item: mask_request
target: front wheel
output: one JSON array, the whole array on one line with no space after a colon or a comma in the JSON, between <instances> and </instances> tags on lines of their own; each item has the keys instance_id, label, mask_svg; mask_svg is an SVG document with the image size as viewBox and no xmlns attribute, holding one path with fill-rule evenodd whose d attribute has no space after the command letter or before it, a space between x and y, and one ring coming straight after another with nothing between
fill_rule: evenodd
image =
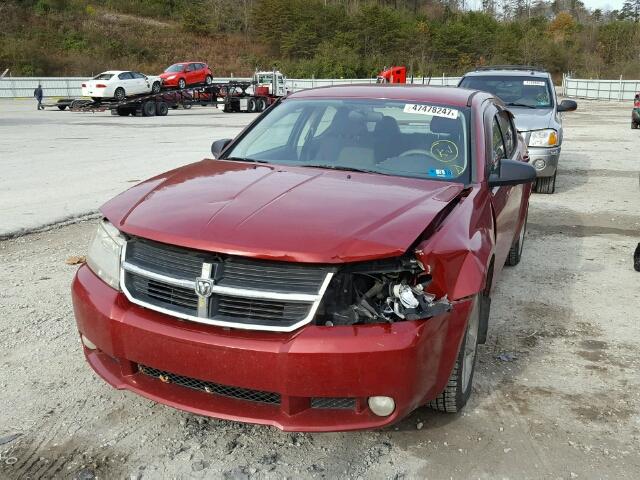
<instances>
[{"instance_id":1,"label":"front wheel","mask_svg":"<svg viewBox=\"0 0 640 480\"><path fill-rule=\"evenodd\" d=\"M186 88L186 82L184 78L180 78L182 79L179 79L178 84L179 89L183 89Z\"/></svg>"},{"instance_id":2,"label":"front wheel","mask_svg":"<svg viewBox=\"0 0 640 480\"><path fill-rule=\"evenodd\" d=\"M431 408L446 413L455 413L460 411L466 404L471 394L473 378L474 374L479 332L481 312L479 295L476 295L473 300L473 304L470 312L464 337L453 369L450 375L447 385L442 393L428 404Z\"/></svg>"},{"instance_id":3,"label":"front wheel","mask_svg":"<svg viewBox=\"0 0 640 480\"><path fill-rule=\"evenodd\" d=\"M554 175L549 177L538 177L536 181L535 188L536 193L548 194L552 194L555 192L555 188L556 176L557 172L554 172Z\"/></svg>"},{"instance_id":4,"label":"front wheel","mask_svg":"<svg viewBox=\"0 0 640 480\"><path fill-rule=\"evenodd\" d=\"M511 266L515 266L520 262L522 254L527 224L528 212L521 228L518 236L516 240L513 244L510 250L506 261L506 265Z\"/></svg>"}]
</instances>

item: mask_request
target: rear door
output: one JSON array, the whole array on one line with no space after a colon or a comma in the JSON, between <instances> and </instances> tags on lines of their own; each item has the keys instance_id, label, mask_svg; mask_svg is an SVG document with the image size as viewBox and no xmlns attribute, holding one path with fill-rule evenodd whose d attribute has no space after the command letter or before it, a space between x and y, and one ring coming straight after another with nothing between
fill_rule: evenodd
<instances>
[{"instance_id":1,"label":"rear door","mask_svg":"<svg viewBox=\"0 0 640 480\"><path fill-rule=\"evenodd\" d=\"M501 186L492 188L492 203L494 211L496 226L496 267L501 269L506 259L516 234L519 220L523 189L522 185L515 186ZM489 107L485 121L489 128L489 140L488 144L490 149L487 166L488 174L497 173L502 159L509 159L522 161L521 154L517 146L517 134L511 116L508 111L493 107Z\"/></svg>"}]
</instances>

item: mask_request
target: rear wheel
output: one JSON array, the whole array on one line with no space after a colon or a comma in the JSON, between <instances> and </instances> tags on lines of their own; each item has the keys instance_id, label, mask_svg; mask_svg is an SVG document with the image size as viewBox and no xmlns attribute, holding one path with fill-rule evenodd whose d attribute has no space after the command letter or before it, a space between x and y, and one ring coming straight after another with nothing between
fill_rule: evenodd
<instances>
[{"instance_id":1,"label":"rear wheel","mask_svg":"<svg viewBox=\"0 0 640 480\"><path fill-rule=\"evenodd\" d=\"M266 106L267 106L266 101L264 98L259 98L257 99L256 100L256 112L261 112L265 110Z\"/></svg>"},{"instance_id":2,"label":"rear wheel","mask_svg":"<svg viewBox=\"0 0 640 480\"><path fill-rule=\"evenodd\" d=\"M209 75L207 75L205 79L205 84L207 85L211 85L211 84L213 80L211 76Z\"/></svg>"},{"instance_id":3,"label":"rear wheel","mask_svg":"<svg viewBox=\"0 0 640 480\"><path fill-rule=\"evenodd\" d=\"M247 102L247 110L248 112L252 112L256 111L257 106L256 101L254 98L249 98Z\"/></svg>"},{"instance_id":4,"label":"rear wheel","mask_svg":"<svg viewBox=\"0 0 640 480\"><path fill-rule=\"evenodd\" d=\"M167 103L163 102L159 102L156 106L156 115L159 116L166 116L168 113L168 107Z\"/></svg>"},{"instance_id":5,"label":"rear wheel","mask_svg":"<svg viewBox=\"0 0 640 480\"><path fill-rule=\"evenodd\" d=\"M156 114L156 106L155 102L151 101L148 101L142 104L142 110L143 116L144 116L148 117L157 115Z\"/></svg>"},{"instance_id":6,"label":"rear wheel","mask_svg":"<svg viewBox=\"0 0 640 480\"><path fill-rule=\"evenodd\" d=\"M114 94L114 98L118 101L122 101L124 100L126 96L125 91L122 87L118 87L115 91Z\"/></svg>"},{"instance_id":7,"label":"rear wheel","mask_svg":"<svg viewBox=\"0 0 640 480\"><path fill-rule=\"evenodd\" d=\"M554 172L554 175L549 177L538 177L536 181L535 188L535 193L549 194L553 194L555 190L555 185L557 172Z\"/></svg>"},{"instance_id":8,"label":"rear wheel","mask_svg":"<svg viewBox=\"0 0 640 480\"><path fill-rule=\"evenodd\" d=\"M183 89L186 88L186 80L184 78L180 78L178 82L178 85L179 89Z\"/></svg>"},{"instance_id":9,"label":"rear wheel","mask_svg":"<svg viewBox=\"0 0 640 480\"><path fill-rule=\"evenodd\" d=\"M525 236L527 223L528 212L521 228L518 236L515 242L512 246L507 257L506 265L511 266L515 266L520 262L523 249L524 240Z\"/></svg>"},{"instance_id":10,"label":"rear wheel","mask_svg":"<svg viewBox=\"0 0 640 480\"><path fill-rule=\"evenodd\" d=\"M481 314L479 295L473 298L473 303L468 319L466 331L455 364L448 381L447 385L442 393L435 399L430 402L429 406L434 409L442 412L451 413L459 412L466 404L471 394L475 365Z\"/></svg>"},{"instance_id":11,"label":"rear wheel","mask_svg":"<svg viewBox=\"0 0 640 480\"><path fill-rule=\"evenodd\" d=\"M152 84L152 88L151 90L153 94L156 94L160 92L161 90L161 86L160 82L155 82Z\"/></svg>"}]
</instances>

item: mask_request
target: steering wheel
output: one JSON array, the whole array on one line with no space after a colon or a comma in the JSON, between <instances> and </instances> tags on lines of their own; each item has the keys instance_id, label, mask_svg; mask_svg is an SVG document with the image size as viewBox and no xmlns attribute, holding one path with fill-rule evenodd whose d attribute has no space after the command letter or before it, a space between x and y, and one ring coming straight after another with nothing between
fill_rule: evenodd
<instances>
[{"instance_id":1,"label":"steering wheel","mask_svg":"<svg viewBox=\"0 0 640 480\"><path fill-rule=\"evenodd\" d=\"M424 149L410 149L400 154L399 157L401 157L413 155L424 155L431 158L431 154L428 150Z\"/></svg>"}]
</instances>

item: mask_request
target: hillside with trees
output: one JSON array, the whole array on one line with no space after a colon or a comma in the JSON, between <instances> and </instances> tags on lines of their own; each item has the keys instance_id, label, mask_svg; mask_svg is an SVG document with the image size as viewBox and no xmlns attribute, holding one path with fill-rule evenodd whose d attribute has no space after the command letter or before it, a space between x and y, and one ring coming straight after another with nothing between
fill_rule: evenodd
<instances>
[{"instance_id":1,"label":"hillside with trees","mask_svg":"<svg viewBox=\"0 0 640 480\"><path fill-rule=\"evenodd\" d=\"M0 31L0 71L9 68L13 76L89 75L110 68L135 69L154 74L177 60L205 60L212 66L216 75L247 75L257 68L278 67L291 77L366 77L374 75L385 65L405 64L417 75L456 75L478 65L514 63L542 65L555 74L570 72L575 76L594 78L640 78L640 0L628 0L620 11L586 10L581 0L482 0L482 10L470 11L463 0L55 0L6 0L0 4L3 27Z\"/></svg>"}]
</instances>

